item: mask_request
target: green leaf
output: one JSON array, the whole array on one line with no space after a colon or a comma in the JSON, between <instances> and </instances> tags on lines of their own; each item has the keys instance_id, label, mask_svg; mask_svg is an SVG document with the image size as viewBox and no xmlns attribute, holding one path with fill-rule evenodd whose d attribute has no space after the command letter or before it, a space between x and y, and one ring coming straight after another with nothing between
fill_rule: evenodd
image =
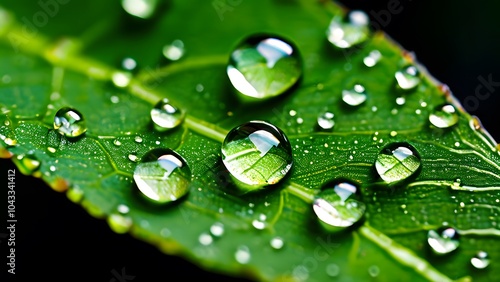
<instances>
[{"instance_id":1,"label":"green leaf","mask_svg":"<svg viewBox=\"0 0 500 282\"><path fill-rule=\"evenodd\" d=\"M233 7L224 1L216 2L173 1L159 10L154 19L143 21L127 17L118 3L95 1L63 3L54 1L50 11L34 5L10 4L0 9L0 133L3 156L10 156L21 172L38 177L85 208L90 215L106 220L116 233L128 233L155 246L165 253L184 257L208 270L265 281L284 280L324 281L334 276L342 280L368 280L374 276L383 281L467 280L490 281L500 274L495 264L500 254L498 219L500 180L500 155L497 144L475 118L464 111L447 88L437 82L405 50L377 31L363 44L347 50L336 49L327 41L325 33L331 19L346 12L332 2L312 3L305 1L243 1ZM303 76L298 85L283 95L263 102L246 103L238 98L225 73L230 53L247 36L261 33L275 34L291 40L299 50L303 61ZM251 120L265 120L280 128L290 140L294 163L287 177L276 185L241 195L228 175L221 158L221 145L227 133L233 128ZM160 147L172 149L185 159L192 176L188 194L173 205L154 206L140 197L134 183L133 174L141 158L149 151ZM348 179L359 185L366 212L362 222L342 232L331 232L323 228L312 209L312 202L324 184L334 179ZM418 153L421 164L414 174L415 158L411 162L409 179L389 186L377 175L375 163L380 152L391 143L410 144ZM164 132L155 131L150 118L150 109L164 97L187 113L181 127ZM435 256L426 243L427 232L445 223L457 229L461 235L459 248L446 256ZM53 129L53 117L61 107L74 107L84 116L88 131L80 137L66 138ZM116 87L111 81L123 56L132 56L142 67L126 87ZM441 130L430 124L429 115L443 103L451 103L458 111L458 124ZM416 64L423 74L415 90L402 91L396 87L395 73L410 64ZM366 90L367 101L353 108L342 101L342 91L356 83L362 84ZM183 40L187 53L176 62L159 61L162 47L177 39ZM482 270L471 267L470 260L479 249L489 253L492 266ZM316 117L326 111L334 113L334 130L319 130ZM362 60L373 50L381 51L382 59L372 68L365 67Z\"/></svg>"}]
</instances>

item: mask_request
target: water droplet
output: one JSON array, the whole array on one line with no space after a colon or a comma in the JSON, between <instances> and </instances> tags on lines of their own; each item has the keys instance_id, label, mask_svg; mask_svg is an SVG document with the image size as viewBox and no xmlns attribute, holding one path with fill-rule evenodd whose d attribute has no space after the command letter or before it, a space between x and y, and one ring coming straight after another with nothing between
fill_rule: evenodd
<instances>
[{"instance_id":1,"label":"water droplet","mask_svg":"<svg viewBox=\"0 0 500 282\"><path fill-rule=\"evenodd\" d=\"M201 233L198 239L199 243L205 246L207 246L213 243L213 239L211 235L207 233Z\"/></svg>"},{"instance_id":2,"label":"water droplet","mask_svg":"<svg viewBox=\"0 0 500 282\"><path fill-rule=\"evenodd\" d=\"M357 106L361 104L366 101L367 97L366 93L365 92L365 88L360 84L355 84L353 88L351 89L347 89L342 91L342 98L345 103L352 106Z\"/></svg>"},{"instance_id":3,"label":"water droplet","mask_svg":"<svg viewBox=\"0 0 500 282\"><path fill-rule=\"evenodd\" d=\"M142 137L138 136L135 136L134 141L137 143L142 143L143 140Z\"/></svg>"},{"instance_id":4,"label":"water droplet","mask_svg":"<svg viewBox=\"0 0 500 282\"><path fill-rule=\"evenodd\" d=\"M185 53L185 49L183 41L176 39L170 44L165 45L162 50L162 53L165 58L171 61L176 61L182 58Z\"/></svg>"},{"instance_id":5,"label":"water droplet","mask_svg":"<svg viewBox=\"0 0 500 282\"><path fill-rule=\"evenodd\" d=\"M191 179L191 171L183 158L171 149L153 149L144 155L140 163L136 166L133 176L138 189L146 198L156 203L167 203L175 201L188 193Z\"/></svg>"},{"instance_id":6,"label":"water droplet","mask_svg":"<svg viewBox=\"0 0 500 282\"><path fill-rule=\"evenodd\" d=\"M33 174L34 172L38 170L41 164L41 163L34 155L28 154L21 154L16 157L16 162L18 165L19 170L24 174L29 175Z\"/></svg>"},{"instance_id":7,"label":"water droplet","mask_svg":"<svg viewBox=\"0 0 500 282\"><path fill-rule=\"evenodd\" d=\"M460 235L459 235L458 231L451 227L444 226L436 230L431 230L428 232L427 241L432 250L436 254L447 254L453 251L458 248Z\"/></svg>"},{"instance_id":8,"label":"water droplet","mask_svg":"<svg viewBox=\"0 0 500 282\"><path fill-rule=\"evenodd\" d=\"M80 202L83 198L84 194L83 190L79 187L77 186L73 186L75 187L70 188L66 193L67 198L73 202L76 203L80 203Z\"/></svg>"},{"instance_id":9,"label":"water droplet","mask_svg":"<svg viewBox=\"0 0 500 282\"><path fill-rule=\"evenodd\" d=\"M313 209L321 223L327 230L336 231L344 229L351 226L360 220L365 213L366 207L364 203L360 201L359 189L353 184L347 181L337 180L326 184L313 203Z\"/></svg>"},{"instance_id":10,"label":"water droplet","mask_svg":"<svg viewBox=\"0 0 500 282\"><path fill-rule=\"evenodd\" d=\"M111 214L107 219L108 224L113 231L119 234L123 234L129 231L132 225L132 220L130 217L118 214Z\"/></svg>"},{"instance_id":11,"label":"water droplet","mask_svg":"<svg viewBox=\"0 0 500 282\"><path fill-rule=\"evenodd\" d=\"M438 128L448 128L458 123L459 120L459 116L454 106L450 104L443 104L445 105L438 106L429 116L429 120L431 124Z\"/></svg>"},{"instance_id":12,"label":"water droplet","mask_svg":"<svg viewBox=\"0 0 500 282\"><path fill-rule=\"evenodd\" d=\"M396 104L399 105L404 105L406 101L407 100L403 97L400 97L396 98Z\"/></svg>"},{"instance_id":13,"label":"water droplet","mask_svg":"<svg viewBox=\"0 0 500 282\"><path fill-rule=\"evenodd\" d=\"M264 222L256 219L252 221L252 223L253 227L259 230L263 230L266 226L265 222Z\"/></svg>"},{"instance_id":14,"label":"water droplet","mask_svg":"<svg viewBox=\"0 0 500 282\"><path fill-rule=\"evenodd\" d=\"M231 55L230 61L227 67L227 74L233 86L237 91L245 96L261 100L273 97L284 93L297 83L302 74L302 62L297 49L293 44L281 38L276 36L254 35L249 37L237 46Z\"/></svg>"},{"instance_id":15,"label":"water droplet","mask_svg":"<svg viewBox=\"0 0 500 282\"><path fill-rule=\"evenodd\" d=\"M138 65L135 59L134 59L130 57L125 57L121 62L120 66L122 70L127 71L133 73L138 71Z\"/></svg>"},{"instance_id":16,"label":"water droplet","mask_svg":"<svg viewBox=\"0 0 500 282\"><path fill-rule=\"evenodd\" d=\"M51 152L49 153L53 153L57 152L57 149L56 149L52 147L47 147L47 151Z\"/></svg>"},{"instance_id":17,"label":"water droplet","mask_svg":"<svg viewBox=\"0 0 500 282\"><path fill-rule=\"evenodd\" d=\"M149 19L153 17L160 3L160 0L122 0L121 2L122 8L130 15L142 19Z\"/></svg>"},{"instance_id":18,"label":"water droplet","mask_svg":"<svg viewBox=\"0 0 500 282\"><path fill-rule=\"evenodd\" d=\"M113 142L114 145L117 146L117 147L122 145L121 141L117 139L114 139Z\"/></svg>"},{"instance_id":19,"label":"water droplet","mask_svg":"<svg viewBox=\"0 0 500 282\"><path fill-rule=\"evenodd\" d=\"M277 250L282 249L284 245L284 241L283 238L279 237L275 237L270 240L270 244L272 248Z\"/></svg>"},{"instance_id":20,"label":"water droplet","mask_svg":"<svg viewBox=\"0 0 500 282\"><path fill-rule=\"evenodd\" d=\"M342 49L349 48L355 45L362 43L367 40L370 34L369 22L369 18L367 14L360 10L353 10L348 13L346 19L340 16L336 16L331 20L326 33L329 42L331 42L335 46Z\"/></svg>"},{"instance_id":21,"label":"water droplet","mask_svg":"<svg viewBox=\"0 0 500 282\"><path fill-rule=\"evenodd\" d=\"M420 77L420 73L416 66L412 65L409 65L395 73L395 77L397 82L397 84L401 89L405 90L409 90L413 89L418 86L421 80Z\"/></svg>"},{"instance_id":22,"label":"water droplet","mask_svg":"<svg viewBox=\"0 0 500 282\"><path fill-rule=\"evenodd\" d=\"M181 110L174 106L169 100L165 98L158 102L150 112L151 116L154 126L155 130L162 132L176 127L181 124L184 119L185 115L184 111Z\"/></svg>"},{"instance_id":23,"label":"water droplet","mask_svg":"<svg viewBox=\"0 0 500 282\"><path fill-rule=\"evenodd\" d=\"M117 96L114 95L110 97L110 101L114 104L120 103L119 102L120 100L121 99Z\"/></svg>"},{"instance_id":24,"label":"water droplet","mask_svg":"<svg viewBox=\"0 0 500 282\"><path fill-rule=\"evenodd\" d=\"M320 128L325 130L329 130L333 128L335 124L334 119L334 114L330 112L327 112L320 114L317 119L317 123Z\"/></svg>"},{"instance_id":25,"label":"water droplet","mask_svg":"<svg viewBox=\"0 0 500 282\"><path fill-rule=\"evenodd\" d=\"M393 183L405 180L417 172L421 164L420 157L415 149L410 145L406 143L392 143L385 147L378 155L375 164L376 171L385 182L389 183Z\"/></svg>"},{"instance_id":26,"label":"water droplet","mask_svg":"<svg viewBox=\"0 0 500 282\"><path fill-rule=\"evenodd\" d=\"M133 153L132 153L128 155L128 159L133 162L138 162L139 160L139 158Z\"/></svg>"},{"instance_id":27,"label":"water droplet","mask_svg":"<svg viewBox=\"0 0 500 282\"><path fill-rule=\"evenodd\" d=\"M373 265L368 268L368 272L371 277L376 277L380 274L380 270L378 266L374 265Z\"/></svg>"},{"instance_id":28,"label":"water droplet","mask_svg":"<svg viewBox=\"0 0 500 282\"><path fill-rule=\"evenodd\" d=\"M280 129L271 124L264 121L251 121L236 127L229 132L224 141L221 149L223 162L233 178L240 182L243 188L250 190L254 190L261 187L278 183L288 172L291 168L293 163L292 152L288 139Z\"/></svg>"},{"instance_id":29,"label":"water droplet","mask_svg":"<svg viewBox=\"0 0 500 282\"><path fill-rule=\"evenodd\" d=\"M238 247L236 252L235 253L235 258L238 263L242 264L246 264L250 261L251 257L250 251L248 247L243 245Z\"/></svg>"},{"instance_id":30,"label":"water droplet","mask_svg":"<svg viewBox=\"0 0 500 282\"><path fill-rule=\"evenodd\" d=\"M55 114L53 126L61 135L72 138L80 136L86 132L87 128L85 124L85 121L81 113L75 109L67 107L63 107Z\"/></svg>"},{"instance_id":31,"label":"water droplet","mask_svg":"<svg viewBox=\"0 0 500 282\"><path fill-rule=\"evenodd\" d=\"M376 65L380 59L381 59L382 55L379 50L373 50L363 59L363 63L368 67L372 67Z\"/></svg>"},{"instance_id":32,"label":"water droplet","mask_svg":"<svg viewBox=\"0 0 500 282\"><path fill-rule=\"evenodd\" d=\"M340 273L340 269L338 265L333 263L326 265L326 272L328 276L333 277L337 277Z\"/></svg>"},{"instance_id":33,"label":"water droplet","mask_svg":"<svg viewBox=\"0 0 500 282\"><path fill-rule=\"evenodd\" d=\"M123 204L120 204L119 206L118 204L117 211L122 214L127 214L130 210L131 209L127 206Z\"/></svg>"},{"instance_id":34,"label":"water droplet","mask_svg":"<svg viewBox=\"0 0 500 282\"><path fill-rule=\"evenodd\" d=\"M490 259L488 253L483 251L479 251L474 257L472 257L470 261L473 266L477 269L483 269L487 267L490 263Z\"/></svg>"},{"instance_id":35,"label":"water droplet","mask_svg":"<svg viewBox=\"0 0 500 282\"><path fill-rule=\"evenodd\" d=\"M222 223L218 222L215 222L210 228L210 233L215 237L221 237L224 233L224 225Z\"/></svg>"},{"instance_id":36,"label":"water droplet","mask_svg":"<svg viewBox=\"0 0 500 282\"><path fill-rule=\"evenodd\" d=\"M127 72L118 71L113 73L111 79L113 83L116 87L123 88L127 87L129 85L132 78L132 74Z\"/></svg>"}]
</instances>

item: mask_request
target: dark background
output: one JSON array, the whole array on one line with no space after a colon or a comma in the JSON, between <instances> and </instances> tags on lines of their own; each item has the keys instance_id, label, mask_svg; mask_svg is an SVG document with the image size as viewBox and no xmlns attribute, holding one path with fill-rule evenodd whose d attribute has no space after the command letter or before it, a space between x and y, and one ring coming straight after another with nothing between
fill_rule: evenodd
<instances>
[{"instance_id":1,"label":"dark background","mask_svg":"<svg viewBox=\"0 0 500 282\"><path fill-rule=\"evenodd\" d=\"M134 239L129 234L121 235L112 232L105 221L96 219L87 214L84 209L68 200L65 195L53 191L38 179L23 176L18 172L16 178L16 211L18 219L16 230L16 259L17 281L113 281L112 269L121 274L123 267L127 275L135 276L134 281L166 281L193 280L200 276L207 280L228 281L243 281L206 272L180 258L163 255L152 246ZM499 3L495 1L479 1L466 5L459 5L453 0L427 1L399 0L399 13L387 17L388 3L395 1L373 1L368 0L350 1L340 1L351 9L362 9L404 48L415 53L418 61L423 64L436 79L448 85L460 103L470 95L474 95L476 87L480 85L479 76L500 82L500 28ZM479 117L483 124L496 139L500 141L500 133L495 112L500 108L500 90L491 92L490 97L479 101L477 109L468 108L470 113ZM5 272L6 240L0 237L2 276ZM7 168L15 168L9 160L0 160L1 172L6 183ZM384 16L383 22L376 18L375 14Z\"/></svg>"}]
</instances>

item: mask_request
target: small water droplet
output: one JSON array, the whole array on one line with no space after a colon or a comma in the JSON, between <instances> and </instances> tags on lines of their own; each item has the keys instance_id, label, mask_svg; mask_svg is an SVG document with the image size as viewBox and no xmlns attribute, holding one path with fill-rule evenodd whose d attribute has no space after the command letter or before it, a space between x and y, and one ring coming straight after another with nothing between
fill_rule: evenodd
<instances>
[{"instance_id":1,"label":"small water droplet","mask_svg":"<svg viewBox=\"0 0 500 282\"><path fill-rule=\"evenodd\" d=\"M110 101L114 104L120 103L119 102L120 100L118 96L113 95L113 96L110 97Z\"/></svg>"},{"instance_id":2,"label":"small water droplet","mask_svg":"<svg viewBox=\"0 0 500 282\"><path fill-rule=\"evenodd\" d=\"M57 149L56 149L52 147L47 147L47 151L53 154L57 152Z\"/></svg>"},{"instance_id":3,"label":"small water droplet","mask_svg":"<svg viewBox=\"0 0 500 282\"><path fill-rule=\"evenodd\" d=\"M274 237L270 240L270 244L272 248L277 250L282 249L284 245L284 242L283 238L279 237Z\"/></svg>"},{"instance_id":4,"label":"small water droplet","mask_svg":"<svg viewBox=\"0 0 500 282\"><path fill-rule=\"evenodd\" d=\"M180 59L184 56L185 52L184 42L178 39L176 39L171 43L164 46L162 50L162 53L165 58L171 61L176 61Z\"/></svg>"},{"instance_id":5,"label":"small water droplet","mask_svg":"<svg viewBox=\"0 0 500 282\"><path fill-rule=\"evenodd\" d=\"M292 166L293 162L291 147L287 137L280 129L269 123L262 121L251 121L236 127L229 132L224 141L221 149L223 162L233 178L241 183L243 188L250 190L254 190L261 187L278 183L288 173Z\"/></svg>"},{"instance_id":6,"label":"small water droplet","mask_svg":"<svg viewBox=\"0 0 500 282\"><path fill-rule=\"evenodd\" d=\"M392 143L385 147L378 155L375 164L376 171L385 182L389 183L393 183L405 180L417 172L421 164L420 157L415 149L407 143Z\"/></svg>"},{"instance_id":7,"label":"small water droplet","mask_svg":"<svg viewBox=\"0 0 500 282\"><path fill-rule=\"evenodd\" d=\"M75 187L70 188L66 193L67 198L71 200L72 202L76 203L80 203L80 202L83 198L84 194L83 190L79 187L77 186L73 186Z\"/></svg>"},{"instance_id":8,"label":"small water droplet","mask_svg":"<svg viewBox=\"0 0 500 282\"><path fill-rule=\"evenodd\" d=\"M78 137L85 133L87 129L84 118L80 112L75 109L68 107L64 107L57 111L54 117L54 121L53 125L55 130L56 130L62 135L71 138Z\"/></svg>"},{"instance_id":9,"label":"small water droplet","mask_svg":"<svg viewBox=\"0 0 500 282\"><path fill-rule=\"evenodd\" d=\"M49 167L49 170L53 172L56 171L57 168L56 167L52 165L52 166Z\"/></svg>"},{"instance_id":10,"label":"small water droplet","mask_svg":"<svg viewBox=\"0 0 500 282\"><path fill-rule=\"evenodd\" d=\"M139 158L136 154L132 153L128 155L128 159L133 162L138 162L139 160Z\"/></svg>"},{"instance_id":11,"label":"small water droplet","mask_svg":"<svg viewBox=\"0 0 500 282\"><path fill-rule=\"evenodd\" d=\"M256 219L252 221L252 226L257 229L259 230L263 230L266 226L265 222L264 222Z\"/></svg>"},{"instance_id":12,"label":"small water droplet","mask_svg":"<svg viewBox=\"0 0 500 282\"><path fill-rule=\"evenodd\" d=\"M420 73L416 66L412 65L409 65L400 70L395 73L395 77L397 82L397 84L401 89L406 90L410 90L416 88L419 84L421 80L420 75Z\"/></svg>"},{"instance_id":13,"label":"small water droplet","mask_svg":"<svg viewBox=\"0 0 500 282\"><path fill-rule=\"evenodd\" d=\"M391 137L393 137L397 136L398 132L397 134L397 131L391 131L390 134Z\"/></svg>"},{"instance_id":14,"label":"small water droplet","mask_svg":"<svg viewBox=\"0 0 500 282\"><path fill-rule=\"evenodd\" d=\"M121 2L122 8L130 15L142 19L149 19L153 17L161 1L155 0L122 0Z\"/></svg>"},{"instance_id":15,"label":"small water droplet","mask_svg":"<svg viewBox=\"0 0 500 282\"><path fill-rule=\"evenodd\" d=\"M121 141L117 139L114 139L113 142L114 145L118 147L122 145Z\"/></svg>"},{"instance_id":16,"label":"small water droplet","mask_svg":"<svg viewBox=\"0 0 500 282\"><path fill-rule=\"evenodd\" d=\"M379 50L373 50L363 59L363 63L368 67L372 67L376 65L380 59L381 59L382 55Z\"/></svg>"},{"instance_id":17,"label":"small water droplet","mask_svg":"<svg viewBox=\"0 0 500 282\"><path fill-rule=\"evenodd\" d=\"M224 233L224 225L222 223L218 222L215 222L210 228L210 233L215 237L221 237Z\"/></svg>"},{"instance_id":18,"label":"small water droplet","mask_svg":"<svg viewBox=\"0 0 500 282\"><path fill-rule=\"evenodd\" d=\"M31 175L32 174L39 169L41 163L34 155L30 154L21 154L16 157L16 162L18 165L19 170L23 173L27 175Z\"/></svg>"},{"instance_id":19,"label":"small water droplet","mask_svg":"<svg viewBox=\"0 0 500 282\"><path fill-rule=\"evenodd\" d=\"M331 263L326 266L326 272L328 276L333 277L337 277L340 273L340 268L337 264Z\"/></svg>"},{"instance_id":20,"label":"small water droplet","mask_svg":"<svg viewBox=\"0 0 500 282\"><path fill-rule=\"evenodd\" d=\"M118 204L117 211L121 214L127 214L130 210L130 209L127 205L121 204L119 206Z\"/></svg>"},{"instance_id":21,"label":"small water droplet","mask_svg":"<svg viewBox=\"0 0 500 282\"><path fill-rule=\"evenodd\" d=\"M134 141L137 143L142 143L143 140L142 137L138 136L135 136Z\"/></svg>"},{"instance_id":22,"label":"small water droplet","mask_svg":"<svg viewBox=\"0 0 500 282\"><path fill-rule=\"evenodd\" d=\"M242 264L246 264L250 261L251 257L250 251L248 247L243 245L238 247L235 253L235 258L238 263Z\"/></svg>"},{"instance_id":23,"label":"small water droplet","mask_svg":"<svg viewBox=\"0 0 500 282\"><path fill-rule=\"evenodd\" d=\"M345 103L352 106L357 106L361 104L366 101L367 97L366 93L365 92L365 88L360 84L355 84L353 88L351 89L347 89L342 91L342 98Z\"/></svg>"},{"instance_id":24,"label":"small water droplet","mask_svg":"<svg viewBox=\"0 0 500 282\"><path fill-rule=\"evenodd\" d=\"M302 74L302 62L297 49L293 44L282 38L275 36L255 35L249 37L239 44L236 49L232 52L230 61L227 67L227 74L233 86L237 91L245 96L261 100L273 97L284 93L297 83Z\"/></svg>"},{"instance_id":25,"label":"small water droplet","mask_svg":"<svg viewBox=\"0 0 500 282\"><path fill-rule=\"evenodd\" d=\"M445 105L438 106L429 116L429 120L433 126L437 127L438 128L448 128L453 126L458 123L459 119L459 116L454 106L450 104L443 104Z\"/></svg>"},{"instance_id":26,"label":"small water droplet","mask_svg":"<svg viewBox=\"0 0 500 282\"><path fill-rule=\"evenodd\" d=\"M139 191L148 199L156 203L169 203L177 200L189 192L189 184L191 180L191 171L183 158L177 153L170 149L153 149L144 155L140 163L136 166L133 177Z\"/></svg>"},{"instance_id":27,"label":"small water droplet","mask_svg":"<svg viewBox=\"0 0 500 282\"><path fill-rule=\"evenodd\" d=\"M320 128L324 130L331 130L334 126L335 125L334 118L334 114L330 112L325 112L321 114L320 114L317 119L317 123Z\"/></svg>"},{"instance_id":28,"label":"small water droplet","mask_svg":"<svg viewBox=\"0 0 500 282\"><path fill-rule=\"evenodd\" d=\"M113 73L111 79L114 85L119 88L124 88L128 86L129 85L132 78L132 74L127 72L119 71L117 71Z\"/></svg>"},{"instance_id":29,"label":"small water droplet","mask_svg":"<svg viewBox=\"0 0 500 282\"><path fill-rule=\"evenodd\" d=\"M368 268L368 272L371 277L376 277L380 274L380 270L378 266L374 265L373 265Z\"/></svg>"},{"instance_id":30,"label":"small water droplet","mask_svg":"<svg viewBox=\"0 0 500 282\"><path fill-rule=\"evenodd\" d=\"M470 261L473 266L477 269L483 269L487 267L490 263L490 259L488 253L483 251L479 251L474 257L472 257Z\"/></svg>"},{"instance_id":31,"label":"small water droplet","mask_svg":"<svg viewBox=\"0 0 500 282\"><path fill-rule=\"evenodd\" d=\"M348 13L346 17L336 16L331 20L326 33L328 41L338 48L345 49L364 42L369 38L370 32L368 15L364 12L360 10L353 10Z\"/></svg>"},{"instance_id":32,"label":"small water droplet","mask_svg":"<svg viewBox=\"0 0 500 282\"><path fill-rule=\"evenodd\" d=\"M130 57L125 57L121 62L120 66L122 70L127 71L131 73L137 72L138 70L138 65L135 59L134 59Z\"/></svg>"},{"instance_id":33,"label":"small water droplet","mask_svg":"<svg viewBox=\"0 0 500 282\"><path fill-rule=\"evenodd\" d=\"M151 116L154 126L155 130L162 132L176 127L181 124L184 119L185 115L184 111L180 110L175 106L166 98L158 102L150 112Z\"/></svg>"},{"instance_id":34,"label":"small water droplet","mask_svg":"<svg viewBox=\"0 0 500 282\"><path fill-rule=\"evenodd\" d=\"M366 208L365 204L360 201L359 189L353 184L347 181L337 180L326 184L313 203L313 209L320 222L327 230L334 231L342 230L353 225L361 219L365 212Z\"/></svg>"},{"instance_id":35,"label":"small water droplet","mask_svg":"<svg viewBox=\"0 0 500 282\"><path fill-rule=\"evenodd\" d=\"M458 248L460 235L459 235L458 231L451 227L444 226L434 230L429 230L427 237L427 241L433 252L440 255L447 254L453 251Z\"/></svg>"},{"instance_id":36,"label":"small water droplet","mask_svg":"<svg viewBox=\"0 0 500 282\"><path fill-rule=\"evenodd\" d=\"M198 239L199 243L205 246L207 246L213 243L213 239L211 235L207 233L201 233Z\"/></svg>"},{"instance_id":37,"label":"small water droplet","mask_svg":"<svg viewBox=\"0 0 500 282\"><path fill-rule=\"evenodd\" d=\"M407 100L403 97L400 97L396 98L396 104L399 105L404 105L406 101Z\"/></svg>"},{"instance_id":38,"label":"small water droplet","mask_svg":"<svg viewBox=\"0 0 500 282\"><path fill-rule=\"evenodd\" d=\"M119 234L123 234L129 231L132 225L132 220L130 217L118 214L112 214L108 216L107 220L108 224L113 231Z\"/></svg>"}]
</instances>

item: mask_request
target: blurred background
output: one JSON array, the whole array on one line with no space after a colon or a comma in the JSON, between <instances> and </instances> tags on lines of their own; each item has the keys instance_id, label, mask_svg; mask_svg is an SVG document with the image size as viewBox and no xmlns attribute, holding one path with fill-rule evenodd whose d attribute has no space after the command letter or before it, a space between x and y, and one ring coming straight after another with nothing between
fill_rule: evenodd
<instances>
[{"instance_id":1,"label":"blurred background","mask_svg":"<svg viewBox=\"0 0 500 282\"><path fill-rule=\"evenodd\" d=\"M180 258L163 255L152 246L134 239L129 234L119 235L112 232L105 221L92 218L81 207L70 202L65 195L54 192L39 180L17 173L16 210L19 222L16 229L18 281L28 281L27 276L50 281L172 281L177 274L184 280L203 278L208 280L227 281L245 281L206 272ZM452 0L429 1L393 0L383 1L363 0L339 1L349 9L362 9L376 23L406 50L414 52L418 61L423 64L436 79L448 85L453 93L470 113L479 117L483 124L496 140L500 140L499 118L495 113L500 107L500 32L499 1L476 1L463 6ZM8 160L0 160L2 174L15 166ZM475 94L478 87L489 80L491 85L482 87L480 100ZM6 238L1 238L1 248L5 250ZM128 276L128 280L120 280L115 274ZM2 261L6 252L2 251Z\"/></svg>"}]
</instances>

